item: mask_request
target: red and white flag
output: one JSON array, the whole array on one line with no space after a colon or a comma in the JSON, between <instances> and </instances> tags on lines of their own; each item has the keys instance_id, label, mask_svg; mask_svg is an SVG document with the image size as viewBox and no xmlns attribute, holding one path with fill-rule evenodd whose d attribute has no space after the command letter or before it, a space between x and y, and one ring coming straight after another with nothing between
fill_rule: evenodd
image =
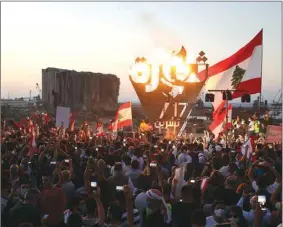
<instances>
[{"instance_id":1,"label":"red and white flag","mask_svg":"<svg viewBox=\"0 0 283 227\"><path fill-rule=\"evenodd\" d=\"M72 113L70 113L70 122L69 120L70 124L69 130L72 132L75 130L75 126L74 128L76 119L78 113L76 112Z\"/></svg>"},{"instance_id":2,"label":"red and white flag","mask_svg":"<svg viewBox=\"0 0 283 227\"><path fill-rule=\"evenodd\" d=\"M247 158L249 159L252 155L255 148L254 141L255 139L252 137L250 137L241 147L241 152L244 157L246 150L247 148Z\"/></svg>"},{"instance_id":3,"label":"red and white flag","mask_svg":"<svg viewBox=\"0 0 283 227\"><path fill-rule=\"evenodd\" d=\"M209 178L204 178L201 180L201 184L200 188L201 186L201 190L203 193L206 189L208 185L208 182Z\"/></svg>"},{"instance_id":4,"label":"red and white flag","mask_svg":"<svg viewBox=\"0 0 283 227\"><path fill-rule=\"evenodd\" d=\"M115 121L112 123L113 127L113 132L117 132L120 129L124 127L127 127L132 126L132 115L131 102L127 102L127 103L122 104L118 110L116 116Z\"/></svg>"},{"instance_id":5,"label":"red and white flag","mask_svg":"<svg viewBox=\"0 0 283 227\"><path fill-rule=\"evenodd\" d=\"M244 93L252 95L261 92L262 63L262 50L263 30L261 30L251 41L231 56L223 60L212 66L208 70L208 75L209 77L206 83L205 88L207 90L222 90L233 89L246 91ZM213 104L214 110L217 111L219 107L223 104L222 95L221 93L215 93L215 100ZM239 92L235 92L231 95L233 99L241 97L244 94ZM202 80L205 78L206 71L203 71L199 73L198 77Z\"/></svg>"},{"instance_id":6,"label":"red and white flag","mask_svg":"<svg viewBox=\"0 0 283 227\"><path fill-rule=\"evenodd\" d=\"M227 108L223 111L218 114L214 119L212 123L209 127L209 128L213 134L214 134L217 139L219 135L222 131L229 130L232 126L232 104L229 104Z\"/></svg>"},{"instance_id":7,"label":"red and white flag","mask_svg":"<svg viewBox=\"0 0 283 227\"><path fill-rule=\"evenodd\" d=\"M96 124L97 136L104 136L103 124L102 121L99 120Z\"/></svg>"}]
</instances>

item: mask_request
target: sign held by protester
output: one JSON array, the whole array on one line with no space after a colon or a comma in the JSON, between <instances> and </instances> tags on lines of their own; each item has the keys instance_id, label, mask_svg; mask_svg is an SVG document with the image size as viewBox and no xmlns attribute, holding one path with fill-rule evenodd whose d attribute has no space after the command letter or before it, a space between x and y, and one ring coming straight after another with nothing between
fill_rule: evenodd
<instances>
[{"instance_id":1,"label":"sign held by protester","mask_svg":"<svg viewBox=\"0 0 283 227\"><path fill-rule=\"evenodd\" d=\"M70 112L70 108L68 107L57 106L56 113L56 127L62 127L66 129L67 128L69 128Z\"/></svg>"},{"instance_id":2,"label":"sign held by protester","mask_svg":"<svg viewBox=\"0 0 283 227\"><path fill-rule=\"evenodd\" d=\"M281 143L282 141L282 127L280 126L268 125L267 127L266 142L269 143Z\"/></svg>"}]
</instances>

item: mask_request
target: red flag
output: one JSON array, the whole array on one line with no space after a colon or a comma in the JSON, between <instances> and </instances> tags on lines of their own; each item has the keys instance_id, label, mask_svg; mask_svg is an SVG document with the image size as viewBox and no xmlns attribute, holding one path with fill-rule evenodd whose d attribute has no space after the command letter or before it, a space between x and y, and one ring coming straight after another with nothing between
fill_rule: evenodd
<instances>
[{"instance_id":1,"label":"red flag","mask_svg":"<svg viewBox=\"0 0 283 227\"><path fill-rule=\"evenodd\" d=\"M104 136L103 124L102 121L99 120L96 124L97 136Z\"/></svg>"},{"instance_id":2,"label":"red flag","mask_svg":"<svg viewBox=\"0 0 283 227\"><path fill-rule=\"evenodd\" d=\"M216 116L212 123L209 127L209 128L213 134L214 134L217 139L219 135L219 134L226 130L231 128L232 124L232 104L229 104L228 109L227 107L225 111L223 111ZM228 116L228 121L226 122L227 119L226 119Z\"/></svg>"},{"instance_id":3,"label":"red flag","mask_svg":"<svg viewBox=\"0 0 283 227\"><path fill-rule=\"evenodd\" d=\"M18 128L21 128L21 126L19 122L13 121L14 125Z\"/></svg>"},{"instance_id":4,"label":"red flag","mask_svg":"<svg viewBox=\"0 0 283 227\"><path fill-rule=\"evenodd\" d=\"M127 127L132 125L132 113L131 102L127 102L127 103L122 104L118 110L116 116L116 118L112 125L113 129L113 132L117 132L120 128Z\"/></svg>"},{"instance_id":5,"label":"red flag","mask_svg":"<svg viewBox=\"0 0 283 227\"><path fill-rule=\"evenodd\" d=\"M74 114L69 114L71 115L70 118L70 131L74 131L74 127L75 121L76 118L78 113L76 112L72 113Z\"/></svg>"},{"instance_id":6,"label":"red flag","mask_svg":"<svg viewBox=\"0 0 283 227\"><path fill-rule=\"evenodd\" d=\"M243 95L243 93L254 94L261 92L262 66L262 50L263 30L261 30L251 41L231 56L225 59L210 67L209 67L208 71L209 77L206 83L205 88L207 90L229 90L233 89L246 91L242 92L233 93L232 96L233 99L237 98ZM215 111L224 102L226 102L222 100L222 93L215 93L215 100L213 104ZM205 78L206 72L205 70L197 74L201 81Z\"/></svg>"},{"instance_id":7,"label":"red flag","mask_svg":"<svg viewBox=\"0 0 283 227\"><path fill-rule=\"evenodd\" d=\"M46 113L44 114L45 124L48 124L50 120L50 118L48 114Z\"/></svg>"},{"instance_id":8,"label":"red flag","mask_svg":"<svg viewBox=\"0 0 283 227\"><path fill-rule=\"evenodd\" d=\"M226 104L226 102L222 102L217 109L214 110L213 115L213 119L217 118L219 114L221 114L225 109L224 108Z\"/></svg>"}]
</instances>

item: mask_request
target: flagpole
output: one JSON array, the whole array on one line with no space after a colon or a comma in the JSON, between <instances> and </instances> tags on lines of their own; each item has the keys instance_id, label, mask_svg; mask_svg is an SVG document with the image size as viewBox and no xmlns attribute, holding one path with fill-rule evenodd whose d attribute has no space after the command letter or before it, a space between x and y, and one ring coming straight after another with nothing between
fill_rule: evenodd
<instances>
[{"instance_id":1,"label":"flagpole","mask_svg":"<svg viewBox=\"0 0 283 227\"><path fill-rule=\"evenodd\" d=\"M132 114L133 116L132 111L132 103L130 100L131 111L132 125L132 129L133 139L135 139L134 127L133 122L133 118Z\"/></svg>"},{"instance_id":2,"label":"flagpole","mask_svg":"<svg viewBox=\"0 0 283 227\"><path fill-rule=\"evenodd\" d=\"M226 106L226 122L224 128L225 132L226 130L225 136L227 137L225 138L226 144L226 148L228 148L228 129L226 129L226 125L228 124L228 120L229 116L228 115L229 101L228 97L228 93L226 90L226 99L227 97Z\"/></svg>"},{"instance_id":3,"label":"flagpole","mask_svg":"<svg viewBox=\"0 0 283 227\"><path fill-rule=\"evenodd\" d=\"M259 100L259 107L258 105L259 109L259 115L261 111L261 107L262 91L262 80L263 64L263 28L262 30L262 38L261 53L261 67L260 72L261 80L261 84Z\"/></svg>"}]
</instances>

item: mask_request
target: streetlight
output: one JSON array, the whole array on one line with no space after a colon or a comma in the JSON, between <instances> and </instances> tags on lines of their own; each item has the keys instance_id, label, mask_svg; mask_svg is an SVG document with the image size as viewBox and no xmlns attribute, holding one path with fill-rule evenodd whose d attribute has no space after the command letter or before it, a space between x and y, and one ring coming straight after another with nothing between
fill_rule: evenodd
<instances>
[{"instance_id":1,"label":"streetlight","mask_svg":"<svg viewBox=\"0 0 283 227\"><path fill-rule=\"evenodd\" d=\"M180 103L185 104L187 109L188 103L195 103L196 100L208 76L208 64L206 63L207 59L203 51L200 52L194 63L189 62L187 56L187 52L183 46L178 53L170 55L168 62L160 64L155 64L149 63L147 59L143 57L139 57L135 59L135 64L130 68L129 77L149 119L152 121L159 121L164 120L166 110L168 114L168 107L173 103L174 109L172 114L174 120L181 117L180 115L184 114L184 110L179 116L177 108ZM204 79L201 82L198 78L199 70L200 67L205 67L204 73L205 73ZM190 114L190 110L189 113L188 118Z\"/></svg>"}]
</instances>

